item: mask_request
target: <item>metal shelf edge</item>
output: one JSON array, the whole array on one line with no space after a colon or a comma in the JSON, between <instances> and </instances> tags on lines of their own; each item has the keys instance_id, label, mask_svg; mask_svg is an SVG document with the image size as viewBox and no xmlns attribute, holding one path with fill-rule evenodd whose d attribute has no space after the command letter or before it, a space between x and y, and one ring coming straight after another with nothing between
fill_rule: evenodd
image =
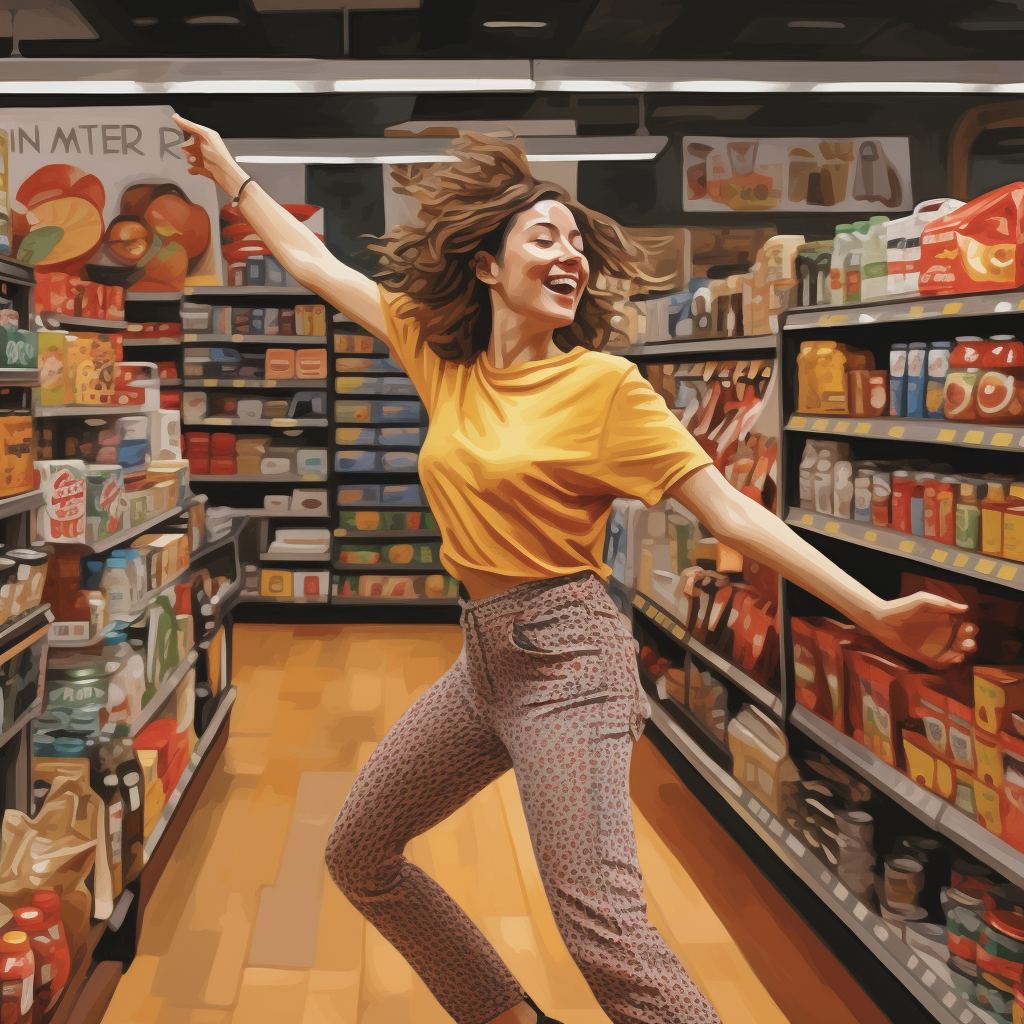
<instances>
[{"instance_id":1,"label":"metal shelf edge","mask_svg":"<svg viewBox=\"0 0 1024 1024\"><path fill-rule=\"evenodd\" d=\"M143 709L137 719L131 724L129 735L133 738L156 717L158 712L181 683L198 660L198 652L194 647L179 664L171 675L163 682Z\"/></svg>"}]
</instances>

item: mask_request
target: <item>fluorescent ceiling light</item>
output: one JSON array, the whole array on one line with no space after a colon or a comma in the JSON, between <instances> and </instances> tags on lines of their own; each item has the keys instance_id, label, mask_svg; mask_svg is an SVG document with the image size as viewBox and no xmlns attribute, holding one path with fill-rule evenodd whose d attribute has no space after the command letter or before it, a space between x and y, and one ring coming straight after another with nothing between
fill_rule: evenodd
<instances>
[{"instance_id":1,"label":"fluorescent ceiling light","mask_svg":"<svg viewBox=\"0 0 1024 1024\"><path fill-rule=\"evenodd\" d=\"M434 137L385 137L381 138L279 140L242 139L224 140L238 163L251 164L388 164L454 162L457 158L449 153L453 139ZM666 136L565 137L539 136L516 139L532 163L591 161L622 161L653 160L669 142Z\"/></svg>"},{"instance_id":2,"label":"fluorescent ceiling light","mask_svg":"<svg viewBox=\"0 0 1024 1024\"><path fill-rule=\"evenodd\" d=\"M546 27L548 23L543 21L488 21L483 23L483 27L487 29L505 30L518 29L542 29Z\"/></svg>"},{"instance_id":3,"label":"fluorescent ceiling light","mask_svg":"<svg viewBox=\"0 0 1024 1024\"><path fill-rule=\"evenodd\" d=\"M143 93L145 90L140 83L124 80L90 80L77 82L59 81L0 81L0 93L4 92L17 95L64 95L70 93L80 93L90 95L118 95Z\"/></svg>"},{"instance_id":4,"label":"fluorescent ceiling light","mask_svg":"<svg viewBox=\"0 0 1024 1024\"><path fill-rule=\"evenodd\" d=\"M536 60L533 67L537 91L583 92L742 93L916 93L1015 94L1024 92L1024 62L1018 61L602 61Z\"/></svg>"}]
</instances>

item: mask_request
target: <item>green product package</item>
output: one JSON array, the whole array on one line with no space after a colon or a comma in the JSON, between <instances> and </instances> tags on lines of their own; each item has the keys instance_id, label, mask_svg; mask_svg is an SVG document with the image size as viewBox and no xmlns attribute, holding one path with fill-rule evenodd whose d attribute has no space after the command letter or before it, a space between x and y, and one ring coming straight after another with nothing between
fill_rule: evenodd
<instances>
[{"instance_id":1,"label":"green product package","mask_svg":"<svg viewBox=\"0 0 1024 1024\"><path fill-rule=\"evenodd\" d=\"M147 679L157 686L163 683L179 664L178 633L178 624L172 603L168 595L161 595L150 605L147 642Z\"/></svg>"},{"instance_id":2,"label":"green product package","mask_svg":"<svg viewBox=\"0 0 1024 1024\"><path fill-rule=\"evenodd\" d=\"M38 367L38 333L11 327L0 328L4 332L0 337L0 367L34 369Z\"/></svg>"}]
</instances>

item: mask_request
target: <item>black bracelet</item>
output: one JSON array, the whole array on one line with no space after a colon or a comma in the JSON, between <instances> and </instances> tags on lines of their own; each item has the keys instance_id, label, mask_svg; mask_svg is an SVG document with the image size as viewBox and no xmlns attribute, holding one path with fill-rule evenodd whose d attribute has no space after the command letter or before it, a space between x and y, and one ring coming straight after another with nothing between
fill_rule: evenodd
<instances>
[{"instance_id":1,"label":"black bracelet","mask_svg":"<svg viewBox=\"0 0 1024 1024\"><path fill-rule=\"evenodd\" d=\"M237 205L239 203L245 188L253 180L251 177L247 177L240 187L236 196L233 201L233 205Z\"/></svg>"}]
</instances>

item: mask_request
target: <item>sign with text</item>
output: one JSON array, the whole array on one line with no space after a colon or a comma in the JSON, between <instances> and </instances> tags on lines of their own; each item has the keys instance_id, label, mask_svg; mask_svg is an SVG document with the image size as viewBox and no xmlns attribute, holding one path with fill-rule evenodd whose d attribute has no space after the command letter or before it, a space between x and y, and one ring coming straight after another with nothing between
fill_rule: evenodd
<instances>
[{"instance_id":1,"label":"sign with text","mask_svg":"<svg viewBox=\"0 0 1024 1024\"><path fill-rule=\"evenodd\" d=\"M685 136L683 140L683 207L686 212L757 211L805 212L816 209L885 214L912 209L909 140L905 137L824 139L820 138L737 138Z\"/></svg>"},{"instance_id":2,"label":"sign with text","mask_svg":"<svg viewBox=\"0 0 1024 1024\"><path fill-rule=\"evenodd\" d=\"M188 174L188 162L181 148L185 137L172 120L169 106L13 108L0 113L0 127L8 136L12 254L42 272L61 272L142 292L179 291L184 285L223 284L217 194L212 180Z\"/></svg>"}]
</instances>

